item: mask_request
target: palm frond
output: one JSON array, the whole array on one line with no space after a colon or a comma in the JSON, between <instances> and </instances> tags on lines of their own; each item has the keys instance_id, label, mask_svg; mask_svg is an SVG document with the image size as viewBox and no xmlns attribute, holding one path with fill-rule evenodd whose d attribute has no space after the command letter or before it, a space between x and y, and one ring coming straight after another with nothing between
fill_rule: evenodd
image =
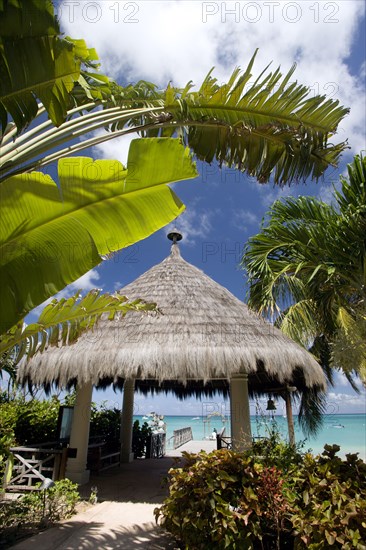
<instances>
[{"instance_id":1,"label":"palm frond","mask_svg":"<svg viewBox=\"0 0 366 550\"><path fill-rule=\"evenodd\" d=\"M94 102L110 96L110 82L108 78L95 72L97 55L94 49L88 48L83 40L74 40L69 37L62 37L58 21L51 1L45 0L19 0L15 2L1 0L0 5L0 72L1 76L0 87L0 117L3 134L10 118L15 123L18 134L27 127L39 112L39 100L46 110L53 124L58 126L66 120L68 110L77 103ZM71 96L76 83L78 87L75 96Z\"/></svg>"},{"instance_id":2,"label":"palm frond","mask_svg":"<svg viewBox=\"0 0 366 550\"><path fill-rule=\"evenodd\" d=\"M109 133L77 143L77 151L100 142L136 131L142 136L157 137L169 137L176 135L185 141L200 160L232 166L255 177L262 183L272 178L275 184L283 184L322 176L329 165L335 165L341 153L348 146L344 142L333 145L329 142L348 110L335 101L319 96L313 98L310 89L296 83L289 84L294 67L284 77L279 69L269 74L266 68L254 83L250 84L255 53L243 73L236 69L226 84L218 85L217 80L209 73L198 91L192 91L191 82L184 89L169 87L161 92L150 83L140 82L134 87L111 87L112 93L108 99L75 109L71 118L58 129L47 129L47 141L41 133L31 146L19 148L19 143L8 146L3 162L3 177L8 177L21 167L23 171L41 167L70 153L70 149L61 147L76 136L81 136L103 127L107 129ZM93 116L82 118L76 116L86 108L90 109ZM45 156L45 152L55 149L57 153ZM92 109L101 104L105 107L102 111Z\"/></svg>"},{"instance_id":3,"label":"palm frond","mask_svg":"<svg viewBox=\"0 0 366 550\"><path fill-rule=\"evenodd\" d=\"M94 289L82 298L79 292L70 298L54 299L44 308L36 322L26 326L23 322L18 323L0 337L0 354L12 355L15 365L25 356L29 359L36 353L44 351L49 346L68 345L75 342L85 331L92 331L101 316L106 316L112 321L116 316L125 316L129 311L157 312L156 303L147 303L142 300L129 301L125 296L104 294L100 290Z\"/></svg>"},{"instance_id":4,"label":"palm frond","mask_svg":"<svg viewBox=\"0 0 366 550\"><path fill-rule=\"evenodd\" d=\"M364 378L366 359L365 341L366 337L364 306L366 299L366 159L357 155L349 168L349 180L342 179L342 190L335 193L338 209L313 197L287 198L276 202L272 205L259 233L250 238L244 248L242 266L247 270L249 286L248 294L251 307L266 314L277 312L277 323L286 333L305 346L314 339L313 351L319 358L319 352L323 353L322 343L332 344L333 363L330 355L326 358L327 370L333 365L342 369L350 381L355 370ZM325 365L323 356L321 363Z\"/></svg>"},{"instance_id":5,"label":"palm frond","mask_svg":"<svg viewBox=\"0 0 366 550\"><path fill-rule=\"evenodd\" d=\"M315 388L305 388L302 393L301 398L298 416L298 420L304 434L307 437L311 435L316 435L321 427L322 423L322 417L327 411L326 393Z\"/></svg>"},{"instance_id":6,"label":"palm frond","mask_svg":"<svg viewBox=\"0 0 366 550\"><path fill-rule=\"evenodd\" d=\"M355 372L359 374L364 383L366 383L366 312L358 311L352 315L342 306L339 310L337 318L339 328L336 332L332 346L332 361L334 366L339 368L341 366L344 372L350 375L351 379Z\"/></svg>"},{"instance_id":7,"label":"palm frond","mask_svg":"<svg viewBox=\"0 0 366 550\"><path fill-rule=\"evenodd\" d=\"M317 327L314 303L310 300L300 300L295 303L285 310L281 312L281 314L276 320L275 325L279 328L289 337L307 349L309 344L317 333Z\"/></svg>"}]
</instances>

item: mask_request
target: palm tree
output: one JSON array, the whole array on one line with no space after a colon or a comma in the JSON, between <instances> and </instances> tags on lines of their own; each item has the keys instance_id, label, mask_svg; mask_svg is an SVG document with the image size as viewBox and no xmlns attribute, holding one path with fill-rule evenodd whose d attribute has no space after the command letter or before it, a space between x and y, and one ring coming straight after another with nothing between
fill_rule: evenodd
<instances>
[{"instance_id":1,"label":"palm tree","mask_svg":"<svg viewBox=\"0 0 366 550\"><path fill-rule=\"evenodd\" d=\"M141 81L134 85L120 86L97 71L97 54L82 41L62 36L52 4L49 0L21 0L10 2L0 0L0 117L1 127L0 186L3 224L0 228L0 247L1 333L16 325L29 310L99 263L106 254L145 237L175 218L185 208L169 188L157 188L157 184L193 177L197 174L186 145L200 160L233 166L255 177L262 183L272 178L276 184L321 177L329 165L335 165L346 146L344 142L333 145L329 142L348 109L322 96L312 97L310 89L291 81L295 66L284 77L279 69L269 73L268 67L250 84L256 51L244 71L235 70L227 83L220 86L210 71L198 91L193 91L191 82L183 90L169 85L164 91L149 82ZM60 181L64 176L66 167L75 162L80 170L85 160L73 157L69 160L64 157L112 138L133 133L146 138L133 146L140 158L149 159L154 147L155 180L145 180L146 199L142 207L140 190L133 183L128 212L121 188L129 177L120 163L117 172L119 177L113 183L107 178L111 195L105 196L106 185L94 186L92 192L89 178L79 178L79 188L72 190L76 183L66 183L71 200L67 206L68 220L61 215L56 183L41 173L34 171L58 160ZM49 243L55 246L63 232L67 240L79 234L81 221L88 245L73 248L73 263L60 256L60 248L49 250ZM28 207L42 214L37 226L27 218ZM171 166L182 170L171 170L167 179L166 150L171 152ZM127 219L126 229L118 225L117 219ZM90 133L105 129L104 134L90 137ZM155 195L155 207L151 208L150 192ZM136 219L143 220L144 228L135 226ZM82 201L83 213L75 202L77 197ZM73 218L78 210L77 230ZM146 172L139 159L141 174ZM108 208L109 200L113 200L113 209ZM40 249L42 253L41 262L37 263ZM41 277L36 273L43 266ZM109 172L105 163L103 173Z\"/></svg>"},{"instance_id":2,"label":"palm tree","mask_svg":"<svg viewBox=\"0 0 366 550\"><path fill-rule=\"evenodd\" d=\"M259 233L249 239L244 249L242 264L248 274L248 305L265 316L271 317L286 334L315 354L328 374L328 378L332 381L332 367L342 369L352 384L352 374L357 374L366 382L366 162L366 158L358 154L348 166L348 179L341 176L341 191L334 191L334 204L327 204L310 196L291 197L276 201L271 207Z\"/></svg>"},{"instance_id":3,"label":"palm tree","mask_svg":"<svg viewBox=\"0 0 366 550\"><path fill-rule=\"evenodd\" d=\"M252 83L252 72L256 51L244 72L235 69L228 82L220 86L210 71L197 91L193 91L190 81L183 90L169 86L164 91L149 82L141 81L136 84L122 87L96 71L97 52L86 47L84 41L62 36L50 0L20 0L16 3L0 2L2 17L0 45L0 118L3 130L0 169L1 179L39 168L63 157L114 137L134 133L146 136L180 137L201 160L234 166L265 183L272 176L275 183L283 184L309 177L318 179L330 164L335 164L347 143L332 144L328 143L348 110L324 96L312 96L311 89L291 81L295 66L283 77L279 69L269 73L268 66ZM104 134L73 143L72 141L101 128L106 130ZM50 118L44 121L45 110Z\"/></svg>"}]
</instances>

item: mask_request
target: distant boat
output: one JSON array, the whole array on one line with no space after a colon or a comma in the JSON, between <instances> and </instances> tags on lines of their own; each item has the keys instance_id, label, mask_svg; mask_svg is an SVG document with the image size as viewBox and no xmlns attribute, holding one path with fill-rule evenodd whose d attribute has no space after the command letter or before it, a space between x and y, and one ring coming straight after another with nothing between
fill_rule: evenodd
<instances>
[{"instance_id":1,"label":"distant boat","mask_svg":"<svg viewBox=\"0 0 366 550\"><path fill-rule=\"evenodd\" d=\"M192 420L200 420L200 417L193 417Z\"/></svg>"},{"instance_id":2,"label":"distant boat","mask_svg":"<svg viewBox=\"0 0 366 550\"><path fill-rule=\"evenodd\" d=\"M341 424L334 424L332 425L331 426L331 427L336 428L345 428L345 426Z\"/></svg>"}]
</instances>

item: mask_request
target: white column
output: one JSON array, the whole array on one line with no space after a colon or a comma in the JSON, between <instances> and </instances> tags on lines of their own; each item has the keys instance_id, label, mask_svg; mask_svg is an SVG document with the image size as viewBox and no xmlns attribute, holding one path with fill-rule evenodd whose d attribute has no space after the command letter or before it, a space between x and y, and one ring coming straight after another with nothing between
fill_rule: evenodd
<instances>
[{"instance_id":1,"label":"white column","mask_svg":"<svg viewBox=\"0 0 366 550\"><path fill-rule=\"evenodd\" d=\"M231 417L231 433L233 450L241 452L250 448L252 444L252 438L250 422L249 396L248 391L248 376L245 374L239 374L233 376L230 381L230 395Z\"/></svg>"},{"instance_id":2,"label":"white column","mask_svg":"<svg viewBox=\"0 0 366 550\"><path fill-rule=\"evenodd\" d=\"M81 485L89 482L90 471L86 469L88 447L90 420L93 385L89 382L77 388L76 398L73 415L70 439L70 448L76 449L76 457L67 459L66 477L72 481Z\"/></svg>"},{"instance_id":3,"label":"white column","mask_svg":"<svg viewBox=\"0 0 366 550\"><path fill-rule=\"evenodd\" d=\"M134 400L135 378L125 380L123 388L123 403L122 407L121 430L121 463L127 463L133 461L132 444L133 416Z\"/></svg>"}]
</instances>

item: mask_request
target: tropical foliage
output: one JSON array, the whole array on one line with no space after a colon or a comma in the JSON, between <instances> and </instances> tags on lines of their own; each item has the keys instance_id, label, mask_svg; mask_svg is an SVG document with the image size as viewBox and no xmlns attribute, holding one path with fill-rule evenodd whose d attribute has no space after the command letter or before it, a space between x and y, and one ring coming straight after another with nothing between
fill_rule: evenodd
<instances>
[{"instance_id":1,"label":"tropical foliage","mask_svg":"<svg viewBox=\"0 0 366 550\"><path fill-rule=\"evenodd\" d=\"M358 154L348 166L348 178L341 177L341 190L333 193L334 204L328 204L310 196L291 197L274 202L263 224L260 233L250 238L245 248L242 263L248 273L249 286L248 301L250 306L266 315L277 316L276 323L288 335L315 353L326 368L330 365L341 368L348 374L355 372L366 380L366 204L366 158Z\"/></svg>"},{"instance_id":2,"label":"tropical foliage","mask_svg":"<svg viewBox=\"0 0 366 550\"><path fill-rule=\"evenodd\" d=\"M60 406L64 404L73 406L75 398L75 393L68 394L63 401L56 395L47 400L38 399L18 390L11 392L0 392L1 415L0 420L0 480L3 474L6 459L10 448L17 445L23 446L51 442L57 440L57 425ZM93 402L91 407L90 436L102 438L106 441L108 446L118 448L120 436L121 416L121 411L115 408L110 410L105 404L97 405Z\"/></svg>"},{"instance_id":3,"label":"tropical foliage","mask_svg":"<svg viewBox=\"0 0 366 550\"><path fill-rule=\"evenodd\" d=\"M294 66L284 77L278 69L272 73L265 70L251 86L254 55L244 72L235 69L228 82L220 86L210 72L197 91L192 91L192 84L188 83L184 89L169 87L161 92L148 82L140 82L133 86L115 88L112 100L101 101L103 109L99 109L100 101L87 105L91 112L80 117L74 116L85 111L85 105L70 110L67 114L68 120L58 128L53 127L52 122L38 124L34 128L4 145L0 177L5 178L18 173L38 168L65 156L110 139L135 132L147 137L168 136L180 136L200 160L233 166L255 177L262 183L267 182L272 175L274 183L284 184L309 178L319 179L330 164L335 165L346 144L330 145L327 140L335 133L340 122L348 110L338 105L338 101L328 100L323 96L310 97L311 93L307 87L289 81L294 71ZM69 144L70 140L101 128L107 128L110 132L86 139L73 145ZM44 154L55 149L54 153Z\"/></svg>"},{"instance_id":4,"label":"tropical foliage","mask_svg":"<svg viewBox=\"0 0 366 550\"><path fill-rule=\"evenodd\" d=\"M69 518L75 513L77 504L80 500L77 484L73 483L69 479L65 479L60 481L56 481L54 486L47 491L47 499L45 499L44 491L34 491L19 498L11 501L3 501L0 505L0 523L2 527L0 538L0 544L2 548L7 548L14 545L18 541L25 537L30 536L60 520Z\"/></svg>"},{"instance_id":5,"label":"tropical foliage","mask_svg":"<svg viewBox=\"0 0 366 550\"><path fill-rule=\"evenodd\" d=\"M79 102L101 99L110 92L111 83L108 78L96 72L98 58L94 49L89 49L83 40L74 40L68 37L62 37L59 23L54 13L54 8L51 0L0 0L0 72L1 76L0 95L0 116L2 131L7 140L12 139L29 125L33 119L42 115L46 110L53 125L58 126L67 119L67 110Z\"/></svg>"},{"instance_id":6,"label":"tropical foliage","mask_svg":"<svg viewBox=\"0 0 366 550\"><path fill-rule=\"evenodd\" d=\"M365 550L366 524L366 464L355 455L348 455L344 461L336 455L340 447L327 445L321 456L292 454L285 468L279 466L274 453L271 460L262 456L261 444L256 444L250 452L240 454L233 451L222 450L194 455L185 454L185 460L182 466L169 470L169 495L161 507L155 510L156 517L160 524L176 537L186 550L205 550L209 548L235 550L311 549L310 550L334 548Z\"/></svg>"},{"instance_id":7,"label":"tropical foliage","mask_svg":"<svg viewBox=\"0 0 366 550\"><path fill-rule=\"evenodd\" d=\"M122 87L98 72L97 54L82 41L63 37L50 0L0 0L0 69L2 76L0 84L1 149L0 168L2 223L0 230L1 263L0 268L1 303L0 332L17 331L16 324L35 306L98 264L105 255L143 238L168 223L182 211L183 206L171 190L159 185L196 176L192 162L182 143L189 146L199 159L234 166L264 182L272 176L275 183L284 184L310 177L318 179L330 164L335 164L347 144L331 145L329 141L348 110L323 96L312 97L310 89L291 81L294 66L284 77L278 69L271 73L267 68L251 83L255 53L244 71L236 69L226 84L220 85L210 72L198 90L193 92L191 82L182 90L169 85L164 91L145 81ZM108 139L131 133L150 138L132 146L128 160L127 170L117 162L65 157ZM34 170L58 160L60 194L51 178Z\"/></svg>"},{"instance_id":8,"label":"tropical foliage","mask_svg":"<svg viewBox=\"0 0 366 550\"><path fill-rule=\"evenodd\" d=\"M210 72L197 91L192 91L191 81L182 90L171 86L160 92L154 84L143 81L122 88L95 72L96 52L87 49L83 42L60 37L60 30L50 2L45 0L14 1L0 3L3 13L1 61L6 77L0 88L0 102L3 106L3 121L6 121L6 111L12 115L17 128L6 130L2 145L1 178L40 167L69 154L116 136L136 132L149 136L181 136L199 158L210 163L214 159L249 173L262 182L268 181L272 173L276 183L285 183L309 177L319 178L328 166L335 163L346 146L344 142L332 146L328 142L348 110L339 106L339 102L320 96L313 97L309 88L290 81L294 71L294 66L284 77L278 69L270 73L267 67L253 82L252 71L255 54L244 71L235 70L227 83L220 85ZM105 128L110 131L70 146L70 141L100 128ZM51 119L45 122L37 109L36 96L41 99ZM36 119L33 128L17 136L32 119ZM39 64L38 59L45 59L44 64Z\"/></svg>"},{"instance_id":9,"label":"tropical foliage","mask_svg":"<svg viewBox=\"0 0 366 550\"><path fill-rule=\"evenodd\" d=\"M91 158L77 157L60 160L58 168L59 186L47 175L37 172L10 177L0 185L1 206L0 237L1 256L0 265L0 300L2 304L0 319L2 332L13 326L30 310L100 263L105 255L129 245L147 236L169 222L183 210L183 205L166 183L172 182L171 175L177 180L192 178L198 175L187 149L174 139L163 138L148 140L134 140L131 145L126 170L120 162L104 160L93 162Z\"/></svg>"},{"instance_id":10,"label":"tropical foliage","mask_svg":"<svg viewBox=\"0 0 366 550\"><path fill-rule=\"evenodd\" d=\"M117 295L101 294L100 290L93 290L83 297L78 293L69 298L53 299L42 311L37 321L28 325L21 322L14 326L1 337L0 344L0 354L3 358L3 363L0 367L0 374L2 369L11 376L14 371L14 367L26 353L29 359L37 352L41 352L50 345L67 345L75 342L83 332L93 330L96 322L108 312L108 319L114 319L116 315L123 316L130 311L157 311L155 304L137 300L130 302L125 296Z\"/></svg>"}]
</instances>

